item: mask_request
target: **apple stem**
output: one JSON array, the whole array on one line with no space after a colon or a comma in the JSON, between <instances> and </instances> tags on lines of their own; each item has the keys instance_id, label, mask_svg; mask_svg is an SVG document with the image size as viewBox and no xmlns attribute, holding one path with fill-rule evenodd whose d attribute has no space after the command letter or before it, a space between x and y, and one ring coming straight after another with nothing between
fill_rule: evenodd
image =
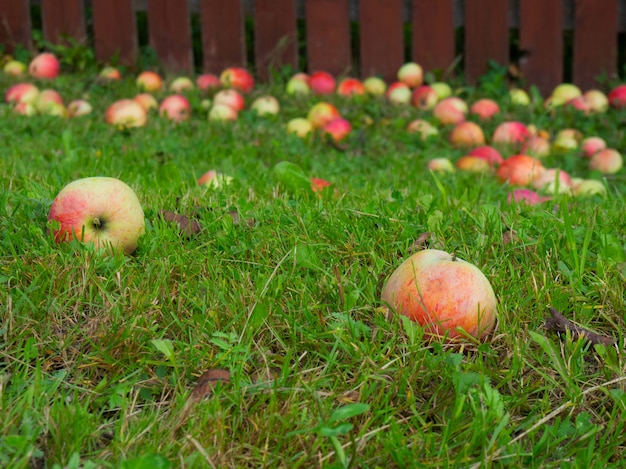
<instances>
[{"instance_id":1,"label":"apple stem","mask_svg":"<svg viewBox=\"0 0 626 469\"><path fill-rule=\"evenodd\" d=\"M92 222L94 227L97 229L101 229L102 227L102 223L99 218L100 217L95 217Z\"/></svg>"},{"instance_id":2,"label":"apple stem","mask_svg":"<svg viewBox=\"0 0 626 469\"><path fill-rule=\"evenodd\" d=\"M453 262L457 260L456 253L453 252L452 254L452 258L451 259Z\"/></svg>"}]
</instances>

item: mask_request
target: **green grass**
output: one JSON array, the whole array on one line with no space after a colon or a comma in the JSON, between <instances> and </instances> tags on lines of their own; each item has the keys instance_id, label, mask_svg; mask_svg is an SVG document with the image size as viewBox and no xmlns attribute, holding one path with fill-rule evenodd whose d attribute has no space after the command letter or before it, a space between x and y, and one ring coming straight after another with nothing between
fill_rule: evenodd
<instances>
[{"instance_id":1,"label":"green grass","mask_svg":"<svg viewBox=\"0 0 626 469\"><path fill-rule=\"evenodd\" d=\"M557 337L543 329L549 305L586 327L623 340L625 301L625 172L606 178L608 197L558 197L537 207L505 203L510 189L490 175L434 175L425 170L425 161L438 156L461 157L444 136L422 143L404 131L408 121L425 113L411 108L397 108L375 99L333 100L355 128L343 151L318 140L302 141L283 130L288 118L305 115L312 101L287 99L280 84L259 87L254 95L272 91L281 99L283 109L278 119L263 119L245 111L233 125L209 124L198 94L192 94L193 120L176 126L151 114L148 126L122 133L104 124L103 112L114 99L135 95L133 80L104 86L83 75L61 77L52 84L68 101L87 94L95 109L92 116L74 119L14 116L4 104L0 109L0 230L0 467L343 467L622 467L626 414L624 352ZM431 232L430 247L445 249L482 268L500 299L497 328L484 344L445 345L423 341L420 328L387 314L378 296L383 281L410 252L412 243L424 232ZM109 258L79 243L55 245L46 225L48 208L56 193L71 180L94 175L118 176L136 190L146 213L147 229L134 256ZM483 127L487 136L502 119L518 119L552 131L575 126L586 135L601 134L614 148L625 149L624 114L617 111L589 118L566 110L550 116L539 107L513 110L502 98L503 114ZM304 191L288 191L275 180L270 169L283 160L298 164L306 174L332 180L339 194L318 198ZM218 383L210 396L191 405L190 397L201 373L214 368L230 370L231 382ZM188 239L156 215L160 209L197 215L204 229ZM196 186L196 178L211 168L233 176L235 182L219 191ZM574 152L546 160L546 166L558 165L577 176L594 177ZM469 102L485 94L482 89L460 88ZM0 77L3 91L13 82Z\"/></svg>"}]
</instances>

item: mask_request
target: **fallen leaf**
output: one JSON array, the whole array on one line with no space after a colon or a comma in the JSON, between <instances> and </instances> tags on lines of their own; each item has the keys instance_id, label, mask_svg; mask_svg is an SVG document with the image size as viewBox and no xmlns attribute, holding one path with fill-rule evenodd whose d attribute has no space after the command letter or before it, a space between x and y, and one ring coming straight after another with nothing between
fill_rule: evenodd
<instances>
[{"instance_id":1,"label":"fallen leaf","mask_svg":"<svg viewBox=\"0 0 626 469\"><path fill-rule=\"evenodd\" d=\"M409 252L412 252L421 250L428 247L428 239L429 239L431 235L432 234L428 232L424 232L419 235L417 239L413 242L409 248Z\"/></svg>"},{"instance_id":2,"label":"fallen leaf","mask_svg":"<svg viewBox=\"0 0 626 469\"><path fill-rule=\"evenodd\" d=\"M218 383L230 382L230 371L223 369L209 369L202 374L199 378L195 388L192 392L189 399L196 402L210 395Z\"/></svg>"},{"instance_id":3,"label":"fallen leaf","mask_svg":"<svg viewBox=\"0 0 626 469\"><path fill-rule=\"evenodd\" d=\"M551 317L547 318L545 322L545 326L547 330L555 332L560 336L561 336L569 331L573 340L578 340L579 336L587 340L592 344L601 344L611 346L615 346L617 342L615 339L593 332L575 324L556 309L550 308Z\"/></svg>"},{"instance_id":4,"label":"fallen leaf","mask_svg":"<svg viewBox=\"0 0 626 469\"><path fill-rule=\"evenodd\" d=\"M178 224L181 234L188 236L192 236L198 234L202 230L202 226L199 221L190 218L184 215L181 215L171 211L166 210L162 210L158 213L165 221Z\"/></svg>"},{"instance_id":5,"label":"fallen leaf","mask_svg":"<svg viewBox=\"0 0 626 469\"><path fill-rule=\"evenodd\" d=\"M505 245L518 241L518 238L516 234L516 230L509 229L503 234L502 239L502 243Z\"/></svg>"}]
</instances>

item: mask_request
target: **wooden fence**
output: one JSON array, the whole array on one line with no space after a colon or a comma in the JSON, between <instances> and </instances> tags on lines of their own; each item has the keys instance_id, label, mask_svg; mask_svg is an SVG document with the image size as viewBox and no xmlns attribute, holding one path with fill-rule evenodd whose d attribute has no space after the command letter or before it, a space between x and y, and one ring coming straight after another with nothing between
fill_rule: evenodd
<instances>
[{"instance_id":1,"label":"wooden fence","mask_svg":"<svg viewBox=\"0 0 626 469\"><path fill-rule=\"evenodd\" d=\"M510 62L511 12L516 16L520 55L519 67L524 77L546 94L564 78L564 0L374 0L357 1L358 50L352 50L351 20L355 7L355 0L304 0L304 14L306 62L309 71L325 70L334 74L349 73L362 76L379 75L390 81L400 65L408 59L418 62L427 70L448 68L462 55L467 82L473 83L487 70L489 59L505 65ZM135 65L138 55L137 0L39 0L44 39L55 43L69 37L92 44L98 59L105 63L115 55L124 64ZM614 79L618 70L618 20L624 0L574 0L573 5L573 39L571 80L584 89L595 87L598 75ZM229 66L247 66L244 4L243 0L192 0L199 12L202 46L202 69L207 72L219 72ZM289 65L299 70L297 19L302 0L254 0L251 15L253 20L255 69L260 77L267 77L269 68ZM190 15L192 2L185 0L147 0L147 12L149 44L156 52L164 68L169 71L191 73L194 69ZM32 48L32 6L30 0L0 0L0 42L9 52L18 44ZM455 41L457 11L461 3L463 22L462 41ZM410 44L405 44L406 11L409 11ZM405 57L405 50L411 50L411 57Z\"/></svg>"}]
</instances>

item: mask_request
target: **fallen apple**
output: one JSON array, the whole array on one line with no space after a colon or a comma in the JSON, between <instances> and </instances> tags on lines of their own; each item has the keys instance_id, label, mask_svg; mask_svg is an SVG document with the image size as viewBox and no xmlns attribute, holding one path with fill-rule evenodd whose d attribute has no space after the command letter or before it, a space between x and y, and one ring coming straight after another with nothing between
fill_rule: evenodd
<instances>
[{"instance_id":1,"label":"fallen apple","mask_svg":"<svg viewBox=\"0 0 626 469\"><path fill-rule=\"evenodd\" d=\"M278 115L280 108L280 104L277 98L271 95L264 95L258 97L254 100L250 106L250 109L256 112L260 116Z\"/></svg>"},{"instance_id":2,"label":"fallen apple","mask_svg":"<svg viewBox=\"0 0 626 469\"><path fill-rule=\"evenodd\" d=\"M224 87L233 87L245 93L250 92L254 87L255 82L251 73L246 69L242 67L229 67L222 71L220 75L220 81Z\"/></svg>"},{"instance_id":3,"label":"fallen apple","mask_svg":"<svg viewBox=\"0 0 626 469\"><path fill-rule=\"evenodd\" d=\"M391 275L382 290L382 300L395 312L403 315L420 324L428 338L460 339L467 335L484 339L494 327L497 315L497 300L490 282L478 267L444 251L432 249L425 249L414 254L403 262Z\"/></svg>"},{"instance_id":4,"label":"fallen apple","mask_svg":"<svg viewBox=\"0 0 626 469\"><path fill-rule=\"evenodd\" d=\"M337 87L336 93L341 96L347 97L355 95L362 95L366 93L365 88L363 84L360 80L355 78L347 77L340 81Z\"/></svg>"},{"instance_id":5,"label":"fallen apple","mask_svg":"<svg viewBox=\"0 0 626 469\"><path fill-rule=\"evenodd\" d=\"M296 134L298 137L303 138L311 134L313 130L313 127L310 121L306 118L300 117L296 117L287 122L287 132Z\"/></svg>"},{"instance_id":6,"label":"fallen apple","mask_svg":"<svg viewBox=\"0 0 626 469\"><path fill-rule=\"evenodd\" d=\"M221 173L214 170L209 170L202 175L198 180L198 185L209 187L215 189L221 188L231 183L233 179L232 177Z\"/></svg>"},{"instance_id":7,"label":"fallen apple","mask_svg":"<svg viewBox=\"0 0 626 469\"><path fill-rule=\"evenodd\" d=\"M363 85L367 93L373 96L382 96L386 93L387 86L386 82L382 78L374 76L375 77L368 77L363 81Z\"/></svg>"},{"instance_id":8,"label":"fallen apple","mask_svg":"<svg viewBox=\"0 0 626 469\"><path fill-rule=\"evenodd\" d=\"M620 152L611 148L605 148L592 155L589 162L589 167L591 170L598 171L604 174L614 174L620 171L623 165L623 159Z\"/></svg>"},{"instance_id":9,"label":"fallen apple","mask_svg":"<svg viewBox=\"0 0 626 469\"><path fill-rule=\"evenodd\" d=\"M163 81L160 75L155 72L151 71L144 71L139 74L136 79L136 84L139 89L146 92L150 93L158 91L163 87Z\"/></svg>"},{"instance_id":10,"label":"fallen apple","mask_svg":"<svg viewBox=\"0 0 626 469\"><path fill-rule=\"evenodd\" d=\"M418 64L414 62L409 62L404 64L398 69L397 76L398 81L402 82L411 88L414 88L421 85L423 82L423 71L422 67Z\"/></svg>"},{"instance_id":11,"label":"fallen apple","mask_svg":"<svg viewBox=\"0 0 626 469\"><path fill-rule=\"evenodd\" d=\"M137 248L138 240L145 230L144 212L135 192L121 180L109 177L88 177L71 182L59 192L53 201L48 215L55 241L60 243L76 239L86 243L92 243L98 248L105 248L130 254Z\"/></svg>"},{"instance_id":12,"label":"fallen apple","mask_svg":"<svg viewBox=\"0 0 626 469\"><path fill-rule=\"evenodd\" d=\"M308 85L313 93L319 95L327 95L332 94L335 90L336 85L336 81L334 77L327 72L322 71L318 71L311 74L308 81Z\"/></svg>"},{"instance_id":13,"label":"fallen apple","mask_svg":"<svg viewBox=\"0 0 626 469\"><path fill-rule=\"evenodd\" d=\"M329 122L336 118L340 117L339 111L333 104L326 102L319 102L312 106L309 111L307 118L311 123L314 129L322 128Z\"/></svg>"},{"instance_id":14,"label":"fallen apple","mask_svg":"<svg viewBox=\"0 0 626 469\"><path fill-rule=\"evenodd\" d=\"M44 52L33 58L29 65L29 72L32 77L39 79L53 79L58 76L60 68L60 63L56 56L52 53Z\"/></svg>"},{"instance_id":15,"label":"fallen apple","mask_svg":"<svg viewBox=\"0 0 626 469\"><path fill-rule=\"evenodd\" d=\"M191 106L188 100L183 95L175 94L166 97L161 103L159 107L159 115L168 119L174 122L180 123L189 119L191 112Z\"/></svg>"},{"instance_id":16,"label":"fallen apple","mask_svg":"<svg viewBox=\"0 0 626 469\"><path fill-rule=\"evenodd\" d=\"M129 99L124 99L113 102L107 109L105 115L105 119L107 123L121 129L136 127L140 127L146 124L147 120L147 112L140 104L133 100Z\"/></svg>"}]
</instances>

